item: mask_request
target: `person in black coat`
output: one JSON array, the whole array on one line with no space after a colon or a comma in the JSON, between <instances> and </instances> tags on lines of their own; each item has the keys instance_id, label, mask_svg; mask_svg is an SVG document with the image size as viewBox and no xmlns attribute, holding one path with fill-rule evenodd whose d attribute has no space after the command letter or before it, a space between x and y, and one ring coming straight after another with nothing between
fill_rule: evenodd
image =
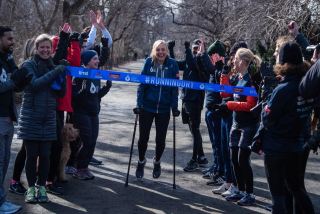
<instances>
[{"instance_id":1,"label":"person in black coat","mask_svg":"<svg viewBox=\"0 0 320 214\"><path fill-rule=\"evenodd\" d=\"M51 37L45 34L41 34L35 39L36 54L31 59L24 62L21 68L21 70L33 75L31 82L27 86L24 92L19 121L18 132L18 138L22 139L27 152L26 167L26 173L29 186L26 195L25 201L29 203L40 202L48 202L45 185L49 171L50 159L50 153L51 143L57 139L56 120L56 99L63 96L65 91L65 81L62 81L60 85L53 84L56 80L65 75L65 66L61 65L55 66L51 57L52 51L52 46Z\"/></svg>"},{"instance_id":2,"label":"person in black coat","mask_svg":"<svg viewBox=\"0 0 320 214\"><path fill-rule=\"evenodd\" d=\"M193 153L191 158L187 165L183 171L190 172L197 170L199 166L202 167L207 167L208 161L204 153L202 143L202 137L200 132L201 114L203 107L205 95L205 92L201 90L196 90L184 88L183 87L181 96L183 101L182 106L182 119L184 124L188 124L192 135L193 143ZM204 49L204 44L202 40L196 39L190 49L190 42L185 42L185 60L177 61L179 68L179 70L183 70L183 80L193 81L200 82L208 82L209 80L210 73L213 73L215 69L208 55ZM173 50L174 44L172 41L169 45L170 56L174 59L174 54Z\"/></svg>"}]
</instances>

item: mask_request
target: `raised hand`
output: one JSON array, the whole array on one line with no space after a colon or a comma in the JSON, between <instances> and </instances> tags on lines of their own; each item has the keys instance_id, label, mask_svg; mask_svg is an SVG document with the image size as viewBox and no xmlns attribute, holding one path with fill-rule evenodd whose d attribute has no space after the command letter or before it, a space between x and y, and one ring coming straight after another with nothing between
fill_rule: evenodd
<instances>
[{"instance_id":1,"label":"raised hand","mask_svg":"<svg viewBox=\"0 0 320 214\"><path fill-rule=\"evenodd\" d=\"M98 27L97 18L97 17L93 10L90 10L89 12L89 16L91 24L95 26L96 27Z\"/></svg>"},{"instance_id":2,"label":"raised hand","mask_svg":"<svg viewBox=\"0 0 320 214\"><path fill-rule=\"evenodd\" d=\"M97 23L100 29L104 29L105 28L104 21L103 17L100 10L98 10L97 13Z\"/></svg>"},{"instance_id":3,"label":"raised hand","mask_svg":"<svg viewBox=\"0 0 320 214\"><path fill-rule=\"evenodd\" d=\"M71 31L71 27L68 23L64 23L63 27L60 29L64 32L70 34L72 30Z\"/></svg>"}]
</instances>

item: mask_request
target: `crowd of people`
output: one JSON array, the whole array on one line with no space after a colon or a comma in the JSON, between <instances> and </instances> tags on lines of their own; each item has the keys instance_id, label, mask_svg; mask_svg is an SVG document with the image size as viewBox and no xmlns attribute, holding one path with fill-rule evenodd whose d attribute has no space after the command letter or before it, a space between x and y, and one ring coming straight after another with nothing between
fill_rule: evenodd
<instances>
[{"instance_id":1,"label":"crowd of people","mask_svg":"<svg viewBox=\"0 0 320 214\"><path fill-rule=\"evenodd\" d=\"M274 54L275 64L271 66L252 51L244 41L238 41L228 50L223 42L217 40L206 49L203 39L197 39L192 42L185 42L185 59L177 60L174 53L175 42L160 40L154 42L150 56L146 58L141 74L162 78L180 79L179 70L183 71L182 80L255 88L259 96L232 94L222 92L197 90L181 88L182 110L178 111L178 101L179 89L174 87L140 84L137 91L137 105L132 111L139 116L139 137L138 146L139 158L136 170L136 179L143 180L150 131L154 119L156 131L153 178L159 178L161 174L161 158L165 148L166 137L170 116L177 117L181 115L183 124L187 124L191 132L193 148L192 156L183 169L186 173L195 171L202 167L203 178L208 179L207 185L215 186L211 192L222 195L227 201L235 202L241 206L255 205L254 180L250 159L252 151L264 156L265 171L273 202L272 213L314 213L313 206L304 185L304 176L310 149L317 150L319 139L319 130L311 115L320 116L316 101L319 95L320 79L319 48L315 50L311 60L306 49L308 41L299 30L296 21L288 24L289 35L280 37L276 42L276 48ZM82 66L88 69L97 69L106 63L112 43L112 38L105 26L100 11L96 14L90 10L90 19L92 26L84 29L81 33L73 32L69 24L64 24L58 36L42 34L27 41L24 50L24 59L18 67L13 58L14 33L10 27L0 25L0 128L0 213L15 213L22 207L6 201L4 183L10 157L11 144L14 132L13 121L18 123L18 138L22 140L21 148L16 157L9 191L18 194L25 195L25 203L41 203L50 201L46 192L63 195L63 190L59 184L60 161L63 144L62 128L67 124L72 124L79 132L79 136L75 142L70 142L71 152L65 171L76 179L89 180L95 177L88 168L89 162L98 163L93 157L99 131L99 116L101 99L107 94L112 86L112 81L107 81L103 86L99 79L74 78L66 74L66 65ZM200 128L203 107L206 107L205 118L212 147L212 165L208 166L209 161L205 156ZM23 99L20 112L18 117L14 99L14 92L23 91ZM25 167L28 188L24 187L20 181L21 174ZM96 40L97 30L101 31L101 41Z\"/></svg>"}]
</instances>

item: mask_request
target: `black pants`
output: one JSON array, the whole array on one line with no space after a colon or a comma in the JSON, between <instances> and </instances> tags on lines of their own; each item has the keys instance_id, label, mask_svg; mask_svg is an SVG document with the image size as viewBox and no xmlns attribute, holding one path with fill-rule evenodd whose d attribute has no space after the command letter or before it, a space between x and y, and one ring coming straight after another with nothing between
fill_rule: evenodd
<instances>
[{"instance_id":1,"label":"black pants","mask_svg":"<svg viewBox=\"0 0 320 214\"><path fill-rule=\"evenodd\" d=\"M50 142L43 141L23 140L26 150L26 175L29 187L33 187L36 183L40 186L44 186L46 182L48 176L50 163L50 148L52 143Z\"/></svg>"},{"instance_id":2,"label":"black pants","mask_svg":"<svg viewBox=\"0 0 320 214\"><path fill-rule=\"evenodd\" d=\"M268 155L266 154L264 159L265 165L265 169L268 182L273 202L273 214L279 214L288 213L286 200L287 201L286 193L287 188L293 196L294 200L297 204L305 213L312 214L314 213L314 209L311 201L305 189L304 184L304 173L302 169L304 164L304 155L301 151L301 153L293 153L273 155Z\"/></svg>"},{"instance_id":3,"label":"black pants","mask_svg":"<svg viewBox=\"0 0 320 214\"><path fill-rule=\"evenodd\" d=\"M84 169L88 167L89 163L90 160L93 155L96 143L98 137L99 127L99 120L98 115L94 115L94 116L76 113L74 113L74 117L73 118L75 127L79 129L80 133L80 137L82 141L83 144L81 148L77 157L77 168L80 169Z\"/></svg>"},{"instance_id":4,"label":"black pants","mask_svg":"<svg viewBox=\"0 0 320 214\"><path fill-rule=\"evenodd\" d=\"M57 141L54 141L51 147L50 164L48 179L49 182L53 182L58 175L58 174L59 168L58 170L61 154L62 150L61 131L63 127L64 123L64 112L62 111L57 111Z\"/></svg>"},{"instance_id":5,"label":"black pants","mask_svg":"<svg viewBox=\"0 0 320 214\"><path fill-rule=\"evenodd\" d=\"M14 165L13 173L13 177L12 179L16 181L20 181L22 172L25 166L26 158L26 153L25 144L23 143L18 153L17 154Z\"/></svg>"},{"instance_id":6,"label":"black pants","mask_svg":"<svg viewBox=\"0 0 320 214\"><path fill-rule=\"evenodd\" d=\"M233 165L233 168L237 184L240 191L244 191L249 194L253 193L253 174L252 169L250 163L250 156L251 152L249 149L245 149L237 147L231 147L231 157Z\"/></svg>"},{"instance_id":7,"label":"black pants","mask_svg":"<svg viewBox=\"0 0 320 214\"><path fill-rule=\"evenodd\" d=\"M159 161L164 151L165 147L165 143L168 126L170 118L170 112L166 113L153 113L145 111L142 111L139 116L139 139L138 144L139 156L139 160L142 161L145 159L145 154L147 149L150 133L151 127L154 119L155 120L156 134L156 140L155 138L156 146L156 152L155 157L156 161Z\"/></svg>"},{"instance_id":8,"label":"black pants","mask_svg":"<svg viewBox=\"0 0 320 214\"><path fill-rule=\"evenodd\" d=\"M199 106L199 103L184 102L182 106L182 110L183 122L185 123L187 122L192 135L193 143L193 151L192 160L196 160L201 157L205 155L204 154L202 143L202 137L200 131L201 116L202 106Z\"/></svg>"}]
</instances>

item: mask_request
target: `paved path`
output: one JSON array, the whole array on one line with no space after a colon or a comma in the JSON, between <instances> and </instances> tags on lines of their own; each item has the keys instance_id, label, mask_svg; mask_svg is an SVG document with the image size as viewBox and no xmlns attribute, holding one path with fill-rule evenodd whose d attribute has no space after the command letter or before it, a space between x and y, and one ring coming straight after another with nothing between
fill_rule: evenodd
<instances>
[{"instance_id":1,"label":"paved path","mask_svg":"<svg viewBox=\"0 0 320 214\"><path fill-rule=\"evenodd\" d=\"M135 144L133 158L133 162L130 173L129 187L124 187L134 122L134 117L132 110L136 102L136 85L132 83L120 83L114 82L111 91L102 99L100 118L100 131L95 156L105 164L98 167L90 167L97 178L91 181L80 181L69 177L69 182L65 185L66 195L59 197L49 195L51 202L47 204L26 205L23 201L24 197L8 193L8 199L23 205L23 209L20 213L100 213L135 213L139 214L146 213L156 213L161 214L168 213L177 214L181 213L186 214L192 213L196 214L213 213L270 213L262 208L265 204L270 203L270 199L262 158L256 155L252 155L252 163L254 174L255 187L254 191L257 196L257 206L246 208L225 201L222 197L212 194L211 187L205 185L206 180L202 179L200 171L192 173L183 173L183 168L192 155L191 135L186 125L182 125L180 116L176 121L177 127L177 165L176 176L177 190L172 190L172 151L172 119L170 123L167 138L167 145L162 160L162 176L156 180L152 178L152 158L154 154L155 146L154 140L155 134L152 128L147 155L147 160L144 183L137 182L134 176L135 168L137 161L137 144ZM320 213L319 193L320 189L319 182L320 178L319 167L319 156L312 154L309 160L306 175L306 185L315 206L317 213ZM201 130L203 137L205 153L210 160L211 146L204 120L202 120ZM17 152L21 145L21 141L15 138L12 147L12 154L9 172L7 176L8 180L12 174L12 166ZM142 66L143 60L120 66L120 70L139 72ZM24 174L22 179L26 181Z\"/></svg>"}]
</instances>

